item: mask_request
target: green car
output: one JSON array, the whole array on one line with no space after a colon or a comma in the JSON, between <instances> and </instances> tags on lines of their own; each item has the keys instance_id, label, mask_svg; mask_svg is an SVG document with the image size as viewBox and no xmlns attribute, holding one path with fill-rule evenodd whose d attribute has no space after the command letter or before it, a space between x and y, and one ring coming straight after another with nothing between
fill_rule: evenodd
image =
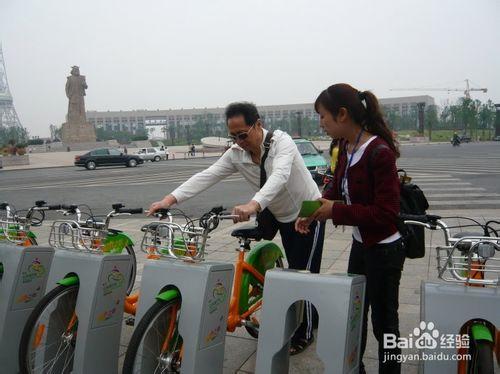
<instances>
[{"instance_id":1,"label":"green car","mask_svg":"<svg viewBox=\"0 0 500 374\"><path fill-rule=\"evenodd\" d=\"M318 185L321 185L323 182L323 176L320 174L325 174L328 168L327 160L322 156L323 151L317 149L311 141L301 138L295 138L294 141L298 149L304 160L306 166L310 172L313 178Z\"/></svg>"}]
</instances>

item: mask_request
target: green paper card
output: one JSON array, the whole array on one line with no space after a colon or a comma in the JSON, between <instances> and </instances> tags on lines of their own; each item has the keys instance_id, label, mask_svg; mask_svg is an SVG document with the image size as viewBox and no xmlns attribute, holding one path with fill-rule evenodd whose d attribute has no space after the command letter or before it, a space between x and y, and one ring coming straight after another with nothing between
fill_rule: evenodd
<instances>
[{"instance_id":1,"label":"green paper card","mask_svg":"<svg viewBox=\"0 0 500 374\"><path fill-rule=\"evenodd\" d=\"M300 212L299 213L299 217L308 217L312 215L317 209L321 207L321 205L322 205L320 201L315 200L313 201L303 201Z\"/></svg>"}]
</instances>

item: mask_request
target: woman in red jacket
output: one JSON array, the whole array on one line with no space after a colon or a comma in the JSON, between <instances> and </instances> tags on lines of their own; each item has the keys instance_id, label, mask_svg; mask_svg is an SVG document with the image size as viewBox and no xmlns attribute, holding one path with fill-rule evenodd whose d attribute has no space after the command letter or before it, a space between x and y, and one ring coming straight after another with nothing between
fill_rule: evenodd
<instances>
[{"instance_id":1,"label":"woman in red jacket","mask_svg":"<svg viewBox=\"0 0 500 374\"><path fill-rule=\"evenodd\" d=\"M379 373L400 373L400 364L394 358L401 352L397 349L383 349L384 334L393 334L399 337L398 300L399 284L405 257L401 237L395 225L400 206L400 192L395 159L399 156L399 150L393 139L391 132L383 118L377 98L369 91L361 92L347 84L336 84L323 91L316 100L315 107L320 116L320 125L331 138L341 138L339 157L331 186L325 190L324 198L320 199L322 206L309 218L296 220L296 230L305 234L310 223L315 220L324 221L331 218L335 225L347 225L353 228L353 240L348 267L348 273L365 275L367 279L361 353L362 358L366 345L368 305L371 307L371 315L374 334L378 341ZM361 362L360 373L365 373L364 366Z\"/></svg>"}]
</instances>

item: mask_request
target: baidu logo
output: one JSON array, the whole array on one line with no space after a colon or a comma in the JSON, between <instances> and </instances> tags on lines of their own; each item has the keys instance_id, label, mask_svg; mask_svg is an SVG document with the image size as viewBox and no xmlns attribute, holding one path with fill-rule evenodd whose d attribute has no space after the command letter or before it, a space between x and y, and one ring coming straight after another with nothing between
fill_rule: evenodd
<instances>
[{"instance_id":1,"label":"baidu logo","mask_svg":"<svg viewBox=\"0 0 500 374\"><path fill-rule=\"evenodd\" d=\"M418 327L414 328L413 333L415 340L414 346L419 349L433 349L437 348L438 344L439 332L435 327L433 322L427 322L421 321ZM408 335L411 339L412 334Z\"/></svg>"},{"instance_id":2,"label":"baidu logo","mask_svg":"<svg viewBox=\"0 0 500 374\"><path fill-rule=\"evenodd\" d=\"M402 337L398 337L394 334L384 334L384 349L405 348L430 349L434 349L438 347L440 335L433 322L429 322L421 321L418 327L413 328L413 333L409 334L408 338Z\"/></svg>"}]
</instances>

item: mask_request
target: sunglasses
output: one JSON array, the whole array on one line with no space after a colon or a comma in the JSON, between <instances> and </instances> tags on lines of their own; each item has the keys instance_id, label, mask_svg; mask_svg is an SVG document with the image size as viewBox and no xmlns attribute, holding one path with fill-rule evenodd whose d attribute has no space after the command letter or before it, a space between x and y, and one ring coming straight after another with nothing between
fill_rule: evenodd
<instances>
[{"instance_id":1,"label":"sunglasses","mask_svg":"<svg viewBox=\"0 0 500 374\"><path fill-rule=\"evenodd\" d=\"M251 126L249 130L245 132L241 132L235 135L233 135L229 134L228 137L231 141L232 140L234 144L235 143L238 141L243 141L248 138L250 131L254 128L255 124Z\"/></svg>"}]
</instances>

